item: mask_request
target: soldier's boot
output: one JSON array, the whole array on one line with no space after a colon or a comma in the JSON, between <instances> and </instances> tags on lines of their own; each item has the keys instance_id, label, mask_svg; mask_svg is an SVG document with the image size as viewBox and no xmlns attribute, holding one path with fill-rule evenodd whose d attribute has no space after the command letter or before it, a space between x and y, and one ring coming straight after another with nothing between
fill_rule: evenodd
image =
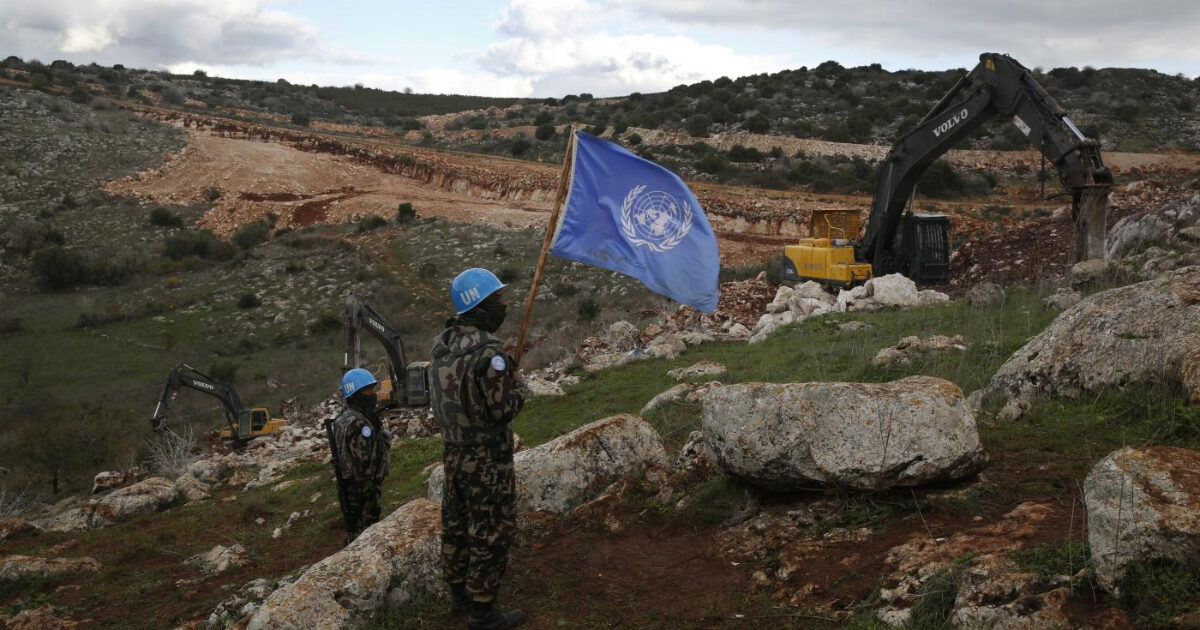
<instances>
[{"instance_id":1,"label":"soldier's boot","mask_svg":"<svg viewBox=\"0 0 1200 630\"><path fill-rule=\"evenodd\" d=\"M468 615L471 611L472 598L466 589L465 584L461 583L452 583L450 586L452 609L452 615L457 616Z\"/></svg>"},{"instance_id":2,"label":"soldier's boot","mask_svg":"<svg viewBox=\"0 0 1200 630\"><path fill-rule=\"evenodd\" d=\"M519 609L515 609L502 612L495 610L493 601L485 602L472 601L470 615L468 619L468 630L507 630L521 625L526 619L525 613Z\"/></svg>"}]
</instances>

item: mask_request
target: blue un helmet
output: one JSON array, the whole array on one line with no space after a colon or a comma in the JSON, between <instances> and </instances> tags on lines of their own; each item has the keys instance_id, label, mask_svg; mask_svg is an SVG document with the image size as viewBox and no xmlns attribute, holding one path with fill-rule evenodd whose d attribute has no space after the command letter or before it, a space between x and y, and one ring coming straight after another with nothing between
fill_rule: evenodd
<instances>
[{"instance_id":1,"label":"blue un helmet","mask_svg":"<svg viewBox=\"0 0 1200 630\"><path fill-rule=\"evenodd\" d=\"M359 391L378 382L372 374L368 370L361 368L357 368L347 371L342 378L342 393L344 398L349 398Z\"/></svg>"},{"instance_id":2,"label":"blue un helmet","mask_svg":"<svg viewBox=\"0 0 1200 630\"><path fill-rule=\"evenodd\" d=\"M476 307L489 296L497 291L506 287L492 272L481 268L471 268L460 273L452 282L450 289L451 298L456 311L460 315Z\"/></svg>"}]
</instances>

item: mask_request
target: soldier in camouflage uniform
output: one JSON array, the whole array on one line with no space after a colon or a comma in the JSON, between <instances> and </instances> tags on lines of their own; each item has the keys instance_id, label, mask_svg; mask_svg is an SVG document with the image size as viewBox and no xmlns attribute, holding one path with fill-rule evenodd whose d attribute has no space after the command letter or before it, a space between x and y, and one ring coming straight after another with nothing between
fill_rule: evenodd
<instances>
[{"instance_id":1,"label":"soldier in camouflage uniform","mask_svg":"<svg viewBox=\"0 0 1200 630\"><path fill-rule=\"evenodd\" d=\"M383 428L376 412L376 379L366 370L357 368L344 374L342 390L347 407L332 421L332 432L337 452L338 476L341 484L347 530L346 544L353 541L362 531L379 520L381 512L380 498L382 482L389 473L390 436Z\"/></svg>"},{"instance_id":2,"label":"soldier in camouflage uniform","mask_svg":"<svg viewBox=\"0 0 1200 630\"><path fill-rule=\"evenodd\" d=\"M473 630L500 630L517 626L526 619L521 610L498 611L493 607L516 527L514 453L511 423L522 407L525 397L515 374L516 364L493 334L505 319L506 307L501 291L505 286L491 273L482 269L468 269L453 281L450 292L458 315L447 322L448 328L435 338L429 366L432 410L440 425L444 442L444 469L442 557L444 576L450 586L455 614L469 613L468 625Z\"/></svg>"}]
</instances>

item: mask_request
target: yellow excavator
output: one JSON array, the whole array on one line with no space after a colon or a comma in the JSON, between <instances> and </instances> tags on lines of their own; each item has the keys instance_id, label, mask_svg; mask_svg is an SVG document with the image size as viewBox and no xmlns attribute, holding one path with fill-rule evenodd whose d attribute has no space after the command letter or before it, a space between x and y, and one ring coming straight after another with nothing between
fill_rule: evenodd
<instances>
[{"instance_id":1,"label":"yellow excavator","mask_svg":"<svg viewBox=\"0 0 1200 630\"><path fill-rule=\"evenodd\" d=\"M364 365L360 334L364 331L382 344L388 357L388 378L380 380L378 395L379 402L384 408L405 407L421 407L429 405L428 362L408 362L400 332L386 319L354 292L348 292L346 297L344 372Z\"/></svg>"},{"instance_id":2,"label":"yellow excavator","mask_svg":"<svg viewBox=\"0 0 1200 630\"><path fill-rule=\"evenodd\" d=\"M995 116L1006 116L1054 166L1066 193L1072 195L1072 214L1076 228L1075 259L1082 260L1102 255L1107 201L1114 177L1102 161L1097 141L1085 137L1066 115L1066 111L1047 93L1027 68L1005 54L983 53L977 66L957 82L916 127L896 141L883 163L876 186L869 219L860 239L857 218L839 224L814 212L813 238L800 239L797 245L785 247L782 259L782 278L788 282L814 280L831 286L848 287L864 283L872 277L899 272L919 284L946 284L950 277L950 246L948 216L904 212L921 173L955 143Z\"/></svg>"},{"instance_id":3,"label":"yellow excavator","mask_svg":"<svg viewBox=\"0 0 1200 630\"><path fill-rule=\"evenodd\" d=\"M190 366L181 363L174 366L168 375L163 391L152 418L152 427L157 430L170 429L166 427L166 419L170 405L177 396L180 388L186 387L215 397L222 403L229 427L219 432L220 438L245 441L255 437L277 434L287 422L285 418L271 418L268 409L264 407L247 408L243 406L237 392L231 387L223 384Z\"/></svg>"}]
</instances>

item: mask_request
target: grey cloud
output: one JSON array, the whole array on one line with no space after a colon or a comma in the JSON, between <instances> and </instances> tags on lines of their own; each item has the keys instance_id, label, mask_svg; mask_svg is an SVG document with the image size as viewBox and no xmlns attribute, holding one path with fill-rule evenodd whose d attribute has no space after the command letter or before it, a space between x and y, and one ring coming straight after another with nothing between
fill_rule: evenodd
<instances>
[{"instance_id":1,"label":"grey cloud","mask_svg":"<svg viewBox=\"0 0 1200 630\"><path fill-rule=\"evenodd\" d=\"M1016 0L999 4L940 0L874 0L843 3L779 0L744 0L736 3L719 0L620 0L619 5L640 13L678 23L710 26L792 31L828 45L899 54L908 58L936 58L994 50L1008 52L1030 65L1140 65L1165 58L1200 61L1200 48L1194 35L1200 27L1200 2L1189 0L1096 0L1085 3L1050 2L1045 0Z\"/></svg>"},{"instance_id":2,"label":"grey cloud","mask_svg":"<svg viewBox=\"0 0 1200 630\"><path fill-rule=\"evenodd\" d=\"M50 0L38 3L23 1L0 6L0 41L4 42L4 53L45 60L62 58L80 62L117 63L145 67L163 67L184 61L210 65L263 65L287 59L308 59L326 61L359 61L352 55L332 51L320 41L316 28L303 19L248 2L232 0L149 1L136 4L100 2L86 8L65 0ZM72 34L84 33L103 45L77 46L70 53Z\"/></svg>"}]
</instances>

